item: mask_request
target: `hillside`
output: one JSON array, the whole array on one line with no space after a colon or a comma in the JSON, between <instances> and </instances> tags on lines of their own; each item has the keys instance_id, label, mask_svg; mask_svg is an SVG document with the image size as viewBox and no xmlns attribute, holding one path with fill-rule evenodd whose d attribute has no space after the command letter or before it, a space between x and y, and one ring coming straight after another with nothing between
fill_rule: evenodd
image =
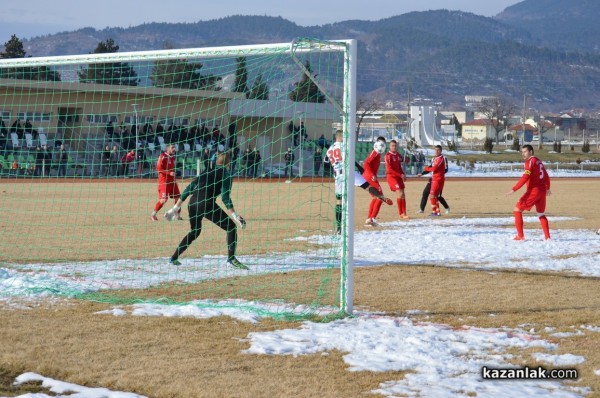
<instances>
[{"instance_id":1,"label":"hillside","mask_svg":"<svg viewBox=\"0 0 600 398\"><path fill-rule=\"evenodd\" d=\"M357 39L359 43L358 89L362 96L374 95L383 100L391 99L402 103L407 101L409 90L412 98L421 97L455 108L464 105L464 95L505 95L518 104L525 94L532 95L534 107L546 111L580 108L590 111L600 109L600 53L594 50L597 40L586 46L580 45L586 33L576 30L579 20L587 22L586 7L598 8L593 1L526 0L505 10L495 18L488 18L469 13L443 10L409 13L376 21L347 21L319 26L303 27L279 17L253 16L235 16L215 20L184 24L150 23L128 28L84 29L33 38L23 42L28 55L36 56L90 53L100 41L112 38L120 47L120 51L163 49L166 43L175 48L282 42L287 42L297 37L314 37L322 39ZM572 47L549 46L556 31L531 28L540 21L557 17L568 2ZM547 8L540 5L552 3Z\"/></svg>"},{"instance_id":2,"label":"hillside","mask_svg":"<svg viewBox=\"0 0 600 398\"><path fill-rule=\"evenodd\" d=\"M531 34L532 43L557 50L572 51L582 51L600 53L600 24L598 24L598 16L600 16L600 2L593 0L527 0L507 8L494 18L501 22L524 30Z\"/></svg>"}]
</instances>

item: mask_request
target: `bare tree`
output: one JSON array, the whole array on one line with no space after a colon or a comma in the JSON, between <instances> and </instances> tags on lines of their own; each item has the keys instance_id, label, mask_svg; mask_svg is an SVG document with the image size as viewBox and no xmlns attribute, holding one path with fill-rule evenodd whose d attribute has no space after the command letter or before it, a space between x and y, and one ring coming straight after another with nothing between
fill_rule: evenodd
<instances>
[{"instance_id":1,"label":"bare tree","mask_svg":"<svg viewBox=\"0 0 600 398\"><path fill-rule=\"evenodd\" d=\"M542 116L540 116L540 120L538 123L539 140L538 145L538 149L542 149L543 147L543 143L544 133L554 127L554 125L552 122L548 121Z\"/></svg>"},{"instance_id":2,"label":"bare tree","mask_svg":"<svg viewBox=\"0 0 600 398\"><path fill-rule=\"evenodd\" d=\"M510 117L517 109L516 105L508 100L498 95L485 99L481 102L478 108L478 112L485 116L486 119L490 121L492 126L494 127L495 133L496 144L499 144L499 133L505 129L504 120L508 120Z\"/></svg>"},{"instance_id":3,"label":"bare tree","mask_svg":"<svg viewBox=\"0 0 600 398\"><path fill-rule=\"evenodd\" d=\"M358 138L361 124L364 118L369 115L372 115L374 111L381 108L381 103L375 98L359 98L356 105L357 109L356 113L357 119L355 136L355 140L358 141Z\"/></svg>"}]
</instances>

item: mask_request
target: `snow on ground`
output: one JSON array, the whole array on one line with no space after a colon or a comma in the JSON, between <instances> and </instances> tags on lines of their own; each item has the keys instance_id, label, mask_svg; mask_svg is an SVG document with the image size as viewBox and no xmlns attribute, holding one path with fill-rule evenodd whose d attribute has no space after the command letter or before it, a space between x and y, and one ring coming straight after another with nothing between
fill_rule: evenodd
<instances>
[{"instance_id":1,"label":"snow on ground","mask_svg":"<svg viewBox=\"0 0 600 398\"><path fill-rule=\"evenodd\" d=\"M438 324L413 322L410 318L381 316L370 313L357 313L355 317L324 323L304 322L301 328L249 334L247 355L292 355L325 354L333 349L343 352L351 371L409 371L405 377L383 383L373 392L387 396L397 395L451 397L458 395L476 395L480 397L548 396L557 397L577 397L585 395L588 390L582 387L568 387L556 381L521 380L517 382L484 381L481 377L481 366L510 367L507 351L513 348L524 350L535 347L542 351L531 356L543 366L570 367L583 363L586 358L569 354L555 355L556 345L541 339L531 331L488 329L468 327L457 329ZM412 219L408 222L384 223L383 228L355 233L355 266L371 266L386 263L404 266L423 264L437 264L450 267L470 267L478 269L528 269L537 271L570 272L589 277L600 277L600 237L588 230L552 230L552 225L569 218L549 217L553 239L545 242L539 227L526 231L527 241L517 242L510 239L514 235L512 218L442 218L438 219ZM169 281L190 282L247 274L249 272L226 268L224 258L208 256L194 259L184 259L181 268L169 265L166 258L54 264L0 264L0 302L19 309L22 302L33 303L38 297L50 298L105 289L139 288ZM296 237L324 247L311 253L276 253L267 257L238 256L251 267L250 274L322 268L337 263L337 256L329 247L338 238L327 236ZM184 316L200 318L226 315L248 322L258 322L262 315L244 310L244 303L239 301L234 309L226 302L207 303L194 302L181 306L139 304L128 307L117 307L101 313L117 316ZM59 397L96 398L119 398L142 397L135 394L73 385L26 372L16 381L39 380ZM600 331L600 325L582 325L571 332L555 333L555 338ZM23 394L22 398L50 398L50 394ZM524 221L537 223L537 217L526 217ZM410 314L422 313L419 309L413 309ZM298 306L294 311L302 312L304 308Z\"/></svg>"},{"instance_id":2,"label":"snow on ground","mask_svg":"<svg viewBox=\"0 0 600 398\"><path fill-rule=\"evenodd\" d=\"M383 228L356 232L354 252L356 266L380 265L385 263L402 265L435 264L451 267L469 267L483 269L517 269L541 271L566 271L590 277L600 276L600 238L591 230L552 230L552 225L570 218L549 216L552 239L544 242L540 227L526 230L526 241L513 241L513 217L497 218L468 218L412 219L408 222L402 221L383 223ZM311 253L275 253L269 256L237 256L251 267L251 271L242 271L225 266L225 257L182 258L183 265L179 267L170 265L167 258L48 264L12 264L0 263L0 300L7 302L13 297L36 297L40 295L69 295L107 289L141 288L172 281L184 283L249 274L316 269L335 265L339 260L330 247L337 237L317 235L295 238L320 245L324 248ZM536 216L524 217L525 222L538 223Z\"/></svg>"},{"instance_id":3,"label":"snow on ground","mask_svg":"<svg viewBox=\"0 0 600 398\"><path fill-rule=\"evenodd\" d=\"M15 398L146 398L137 394L122 392L117 392L102 388L90 388L70 383L63 382L34 373L28 372L17 377L15 384L23 384L29 382L41 382L43 387L54 393L51 395L40 393L33 393L21 395Z\"/></svg>"},{"instance_id":4,"label":"snow on ground","mask_svg":"<svg viewBox=\"0 0 600 398\"><path fill-rule=\"evenodd\" d=\"M480 374L483 366L498 368L515 368L507 361L514 357L508 354L507 350L536 348L538 352L530 355L544 366L561 367L572 367L585 361L584 357L567 354L559 355L553 354L557 346L529 332L518 329L490 329L470 327L454 328L444 325L425 322L416 322L404 317L385 316L369 313L357 313L355 317L342 319L327 323L304 322L300 328L250 333L247 339L251 346L243 352L249 355L325 355L333 349L345 353L344 360L349 366L349 371L407 371L406 376L384 382L372 392L386 396L420 396L443 397L466 396L489 397L582 397L590 390L583 387L570 387L556 381L540 380L499 381L483 380ZM212 316L227 315L241 320L254 322L260 317L256 314L249 320L247 312L242 309L208 310L191 305L183 309L178 306L147 304L138 304L131 307L103 311L99 314L151 316L190 316L201 318ZM61 382L31 373L26 373L17 378L17 383L32 380L40 380L60 397L96 398L100 397L115 398L142 397L134 394L110 391L100 388L88 388ZM39 394L23 394L21 398L45 398L51 395ZM70 391L78 393L69 396Z\"/></svg>"}]
</instances>

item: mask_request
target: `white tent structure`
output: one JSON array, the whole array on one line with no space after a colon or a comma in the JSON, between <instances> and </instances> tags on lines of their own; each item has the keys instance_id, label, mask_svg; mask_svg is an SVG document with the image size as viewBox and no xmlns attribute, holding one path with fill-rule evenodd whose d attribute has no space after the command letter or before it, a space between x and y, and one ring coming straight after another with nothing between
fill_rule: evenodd
<instances>
[{"instance_id":1,"label":"white tent structure","mask_svg":"<svg viewBox=\"0 0 600 398\"><path fill-rule=\"evenodd\" d=\"M434 106L410 106L410 117L409 136L414 139L417 145L422 146L431 146L444 143L449 140L454 140L455 138L454 134L449 134L442 129L437 127L439 125L438 120L438 113Z\"/></svg>"}]
</instances>

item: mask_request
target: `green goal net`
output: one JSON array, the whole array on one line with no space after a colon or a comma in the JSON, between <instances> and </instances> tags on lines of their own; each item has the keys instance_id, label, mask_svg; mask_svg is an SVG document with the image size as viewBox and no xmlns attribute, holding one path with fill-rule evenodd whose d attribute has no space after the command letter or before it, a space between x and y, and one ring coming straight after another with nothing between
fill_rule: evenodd
<instances>
[{"instance_id":1,"label":"green goal net","mask_svg":"<svg viewBox=\"0 0 600 398\"><path fill-rule=\"evenodd\" d=\"M244 308L277 317L305 317L352 312L352 259L353 191L351 181L344 184L342 233L337 235L335 213L336 198L331 167L322 161L337 129L344 130L345 171L352 175L354 127L355 41L326 41L299 38L292 43L51 57L0 59L0 175L3 199L0 205L2 236L0 240L0 295L6 297L53 295L87 299L117 304L155 303ZM171 171L180 191L197 181L181 208L181 219L169 222L163 216L175 203L168 190L166 203L161 206L160 174L166 179ZM179 244L194 229L199 234L179 256L180 266L169 261ZM247 228L234 230L234 220L219 213L232 205L247 222ZM250 269L243 270L229 264L233 242L236 259ZM209 197L218 192L216 205L213 209ZM223 152L231 160L225 165Z\"/></svg>"}]
</instances>

